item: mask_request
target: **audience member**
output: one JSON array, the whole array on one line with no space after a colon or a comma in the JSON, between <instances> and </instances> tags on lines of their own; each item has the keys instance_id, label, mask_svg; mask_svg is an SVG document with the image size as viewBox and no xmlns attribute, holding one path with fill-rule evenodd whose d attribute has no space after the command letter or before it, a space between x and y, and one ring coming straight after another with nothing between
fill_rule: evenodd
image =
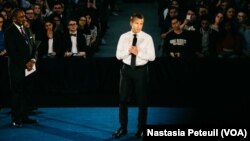
<instances>
[{"instance_id":1,"label":"audience member","mask_svg":"<svg viewBox=\"0 0 250 141\"><path fill-rule=\"evenodd\" d=\"M65 47L66 52L65 53L65 57L70 57L74 56L81 57L85 57L89 55L87 51L86 44L86 40L84 36L79 32L78 33L77 27L78 29L78 23L76 19L69 19L68 22L68 31L64 33L64 35L63 39Z\"/></svg>"}]
</instances>

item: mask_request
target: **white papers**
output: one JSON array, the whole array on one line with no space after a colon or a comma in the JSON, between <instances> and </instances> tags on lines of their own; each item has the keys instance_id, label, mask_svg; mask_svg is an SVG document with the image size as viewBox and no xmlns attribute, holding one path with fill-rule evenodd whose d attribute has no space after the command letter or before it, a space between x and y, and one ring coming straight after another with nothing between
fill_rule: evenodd
<instances>
[{"instance_id":1,"label":"white papers","mask_svg":"<svg viewBox=\"0 0 250 141\"><path fill-rule=\"evenodd\" d=\"M29 76L31 74L36 71L36 66L35 63L30 71L27 70L29 69L25 69L25 77Z\"/></svg>"}]
</instances>

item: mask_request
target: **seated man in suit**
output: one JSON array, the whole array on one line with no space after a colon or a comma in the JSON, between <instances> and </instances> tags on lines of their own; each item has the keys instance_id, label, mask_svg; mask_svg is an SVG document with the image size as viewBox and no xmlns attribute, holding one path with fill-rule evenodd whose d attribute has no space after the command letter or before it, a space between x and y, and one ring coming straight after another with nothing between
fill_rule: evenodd
<instances>
[{"instance_id":1,"label":"seated man in suit","mask_svg":"<svg viewBox=\"0 0 250 141\"><path fill-rule=\"evenodd\" d=\"M65 32L64 39L64 43L66 51L65 54L66 57L76 56L81 57L86 57L86 40L84 36L78 32L77 27L78 27L76 19L70 18L67 23L68 25L68 32Z\"/></svg>"}]
</instances>

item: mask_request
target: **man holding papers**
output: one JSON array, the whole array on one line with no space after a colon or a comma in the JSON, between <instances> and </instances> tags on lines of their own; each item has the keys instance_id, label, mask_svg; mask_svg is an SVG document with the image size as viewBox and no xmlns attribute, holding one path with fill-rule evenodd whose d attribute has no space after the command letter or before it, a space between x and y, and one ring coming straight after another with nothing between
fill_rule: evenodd
<instances>
[{"instance_id":1,"label":"man holding papers","mask_svg":"<svg viewBox=\"0 0 250 141\"><path fill-rule=\"evenodd\" d=\"M13 24L6 30L5 35L5 46L9 56L9 71L11 91L11 105L12 127L22 127L22 124L30 124L37 123L37 121L29 118L28 116L29 108L28 104L30 99L29 100L32 90L33 78L36 60L36 47L33 42L31 36L25 30L23 26L24 21L26 20L24 11L20 9L15 9L12 14ZM29 73L29 71L34 71L27 76L27 73L25 76L25 71Z\"/></svg>"}]
</instances>

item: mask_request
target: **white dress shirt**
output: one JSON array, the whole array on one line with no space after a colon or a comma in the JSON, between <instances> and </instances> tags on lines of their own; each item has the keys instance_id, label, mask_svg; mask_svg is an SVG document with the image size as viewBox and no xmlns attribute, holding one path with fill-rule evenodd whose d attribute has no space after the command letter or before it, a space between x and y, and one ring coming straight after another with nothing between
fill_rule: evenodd
<instances>
[{"instance_id":1,"label":"white dress shirt","mask_svg":"<svg viewBox=\"0 0 250 141\"><path fill-rule=\"evenodd\" d=\"M22 32L26 34L24 30L24 29L23 25L20 26L14 23L14 24L18 29L21 34L22 34ZM24 31L21 31L21 27L23 30Z\"/></svg>"},{"instance_id":2,"label":"white dress shirt","mask_svg":"<svg viewBox=\"0 0 250 141\"><path fill-rule=\"evenodd\" d=\"M71 52L75 54L76 53L78 53L77 44L77 37L75 36L71 36L71 40L72 44ZM78 34L76 32L74 33L69 33L72 34Z\"/></svg>"},{"instance_id":3,"label":"white dress shirt","mask_svg":"<svg viewBox=\"0 0 250 141\"><path fill-rule=\"evenodd\" d=\"M53 47L53 38L49 39L48 40L48 53L53 53L54 52Z\"/></svg>"},{"instance_id":4,"label":"white dress shirt","mask_svg":"<svg viewBox=\"0 0 250 141\"><path fill-rule=\"evenodd\" d=\"M138 53L136 57L136 66L140 66L144 65L148 63L148 61L154 61L155 57L155 49L152 37L148 34L142 31L138 32L140 33L136 33L137 35L137 41L136 45L138 49ZM121 35L119 39L117 47L116 56L118 60L122 60L124 64L130 65L131 63L131 55L129 52L130 47L131 49L133 39L135 33L132 32L132 30Z\"/></svg>"}]
</instances>

